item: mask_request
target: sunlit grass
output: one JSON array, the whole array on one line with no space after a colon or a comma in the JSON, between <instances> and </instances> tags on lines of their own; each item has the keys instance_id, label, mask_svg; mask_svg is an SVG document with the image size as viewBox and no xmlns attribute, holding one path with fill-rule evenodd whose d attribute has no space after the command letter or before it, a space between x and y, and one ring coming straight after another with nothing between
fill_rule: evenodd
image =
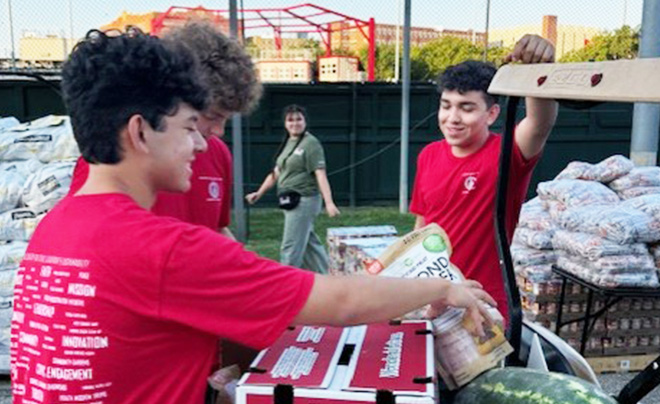
<instances>
[{"instance_id":1,"label":"sunlit grass","mask_svg":"<svg viewBox=\"0 0 660 404\"><path fill-rule=\"evenodd\" d=\"M410 214L400 214L397 207L362 207L354 208L340 207L342 214L334 218L329 218L324 212L316 219L315 230L325 244L326 232L329 227L380 225L394 225L401 236L412 230L414 223L414 216ZM262 256L277 260L279 256L279 251L283 227L283 213L278 209L251 208L248 215L248 229L249 235L246 247Z\"/></svg>"}]
</instances>

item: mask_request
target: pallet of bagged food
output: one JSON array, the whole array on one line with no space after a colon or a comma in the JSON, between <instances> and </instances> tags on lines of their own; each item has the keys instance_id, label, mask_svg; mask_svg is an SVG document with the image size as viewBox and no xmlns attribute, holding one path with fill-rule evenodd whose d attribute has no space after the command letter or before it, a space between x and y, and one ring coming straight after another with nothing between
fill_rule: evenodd
<instances>
[{"instance_id":1,"label":"pallet of bagged food","mask_svg":"<svg viewBox=\"0 0 660 404\"><path fill-rule=\"evenodd\" d=\"M66 195L69 189L74 166L79 153L68 116L49 116L23 123L12 117L0 118L0 373L9 374L9 352L10 326L13 310L13 291L16 272L26 250L28 241L44 214Z\"/></svg>"},{"instance_id":2,"label":"pallet of bagged food","mask_svg":"<svg viewBox=\"0 0 660 404\"><path fill-rule=\"evenodd\" d=\"M582 322L576 322L563 326L561 330L555 330L562 281L551 269L555 266L585 281L603 288L633 288L651 289L659 287L658 272L660 265L660 167L637 167L625 156L615 155L595 164L583 162L572 162L553 180L540 183L537 188L538 196L523 205L511 249L525 317L552 330L577 350L582 333ZM626 298L608 308L592 325L584 354L592 358L618 358L625 364L616 369L624 370L631 357L660 354L660 298ZM562 312L562 323L582 317L586 313L587 293L585 287L568 281ZM591 313L604 309L607 299L596 296ZM596 366L600 371L611 371L613 365Z\"/></svg>"}]
</instances>

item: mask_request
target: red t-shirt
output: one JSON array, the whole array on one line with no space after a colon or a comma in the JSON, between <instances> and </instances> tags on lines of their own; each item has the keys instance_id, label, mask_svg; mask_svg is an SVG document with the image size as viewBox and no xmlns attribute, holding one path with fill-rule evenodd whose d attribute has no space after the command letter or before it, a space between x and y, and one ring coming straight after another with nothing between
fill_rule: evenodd
<instances>
[{"instance_id":1,"label":"red t-shirt","mask_svg":"<svg viewBox=\"0 0 660 404\"><path fill-rule=\"evenodd\" d=\"M411 212L424 217L426 223L437 223L447 232L453 247L451 261L458 266L467 278L479 281L498 303L498 309L508 318L506 295L495 239L495 202L501 139L501 135L491 134L482 148L470 156L459 158L454 156L448 143L444 140L431 143L423 149L418 158L417 171L410 208ZM511 172L507 200L507 222L506 229L510 242L516 226L521 206L524 201L533 170L540 157L536 156L526 161L516 144L512 155Z\"/></svg>"},{"instance_id":2,"label":"red t-shirt","mask_svg":"<svg viewBox=\"0 0 660 404\"><path fill-rule=\"evenodd\" d=\"M302 308L312 288L314 274L258 257L241 246L209 229L158 216L141 208L128 195L118 194L68 196L45 217L33 236L17 274L11 341L11 372L14 403L55 402L138 404L202 403L208 374L215 357L218 337L234 340L255 348L264 348L276 340Z\"/></svg>"},{"instance_id":3,"label":"red t-shirt","mask_svg":"<svg viewBox=\"0 0 660 404\"><path fill-rule=\"evenodd\" d=\"M185 193L176 193L162 192L158 194L156 202L152 208L152 212L161 216L173 217L183 221L208 227L214 230L228 226L230 222L232 175L232 158L228 147L223 141L215 137L211 137L207 139L208 149L205 153L197 153L192 166L191 189ZM69 194L73 195L80 189L87 179L89 172L89 164L80 157L75 167Z\"/></svg>"}]
</instances>

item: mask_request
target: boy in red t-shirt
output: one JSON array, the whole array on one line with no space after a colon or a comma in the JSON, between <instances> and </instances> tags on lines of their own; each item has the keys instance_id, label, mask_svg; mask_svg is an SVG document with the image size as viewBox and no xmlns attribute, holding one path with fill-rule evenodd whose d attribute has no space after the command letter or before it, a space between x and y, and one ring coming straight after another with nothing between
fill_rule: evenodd
<instances>
[{"instance_id":1,"label":"boy in red t-shirt","mask_svg":"<svg viewBox=\"0 0 660 404\"><path fill-rule=\"evenodd\" d=\"M210 104L200 116L197 123L197 128L207 141L207 148L197 154L192 166L193 173L190 190L184 193L161 192L151 210L157 215L173 217L186 222L206 226L234 239L233 235L229 229L231 206L232 184L232 157L229 149L222 139L227 119L235 112L245 113L250 112L258 101L262 92L262 87L258 80L250 57L238 42L224 35L209 24L194 21L168 31L163 39L173 41L188 48L199 62L203 81L210 93ZM69 194L75 194L85 182L89 172L89 165L81 156L76 165Z\"/></svg>"},{"instance_id":2,"label":"boy in red t-shirt","mask_svg":"<svg viewBox=\"0 0 660 404\"><path fill-rule=\"evenodd\" d=\"M489 318L481 300L496 304L476 281L455 285L443 279L397 279L381 277L332 277L319 275L261 258L243 249L242 245L207 228L150 213L159 191L184 192L190 189L194 155L207 147L196 127L200 112L206 109L207 92L189 50L153 37L139 35L110 37L93 30L75 48L62 70L62 89L76 140L85 160L91 162L87 182L74 194L68 196L46 215L34 233L16 277L11 337L11 375L14 404L63 402L117 404L152 404L201 403L218 338L233 340L255 348L263 348L274 342L288 326L301 324L341 326L389 320L429 303L437 311L448 305L464 308L477 326L474 332L483 335L482 323Z\"/></svg>"},{"instance_id":3,"label":"boy in red t-shirt","mask_svg":"<svg viewBox=\"0 0 660 404\"><path fill-rule=\"evenodd\" d=\"M430 143L419 155L410 211L417 215L415 229L434 221L446 230L455 248L452 257L452 262L461 269L467 278L479 281L495 299L502 314L508 319L507 302L495 239L494 212L501 136L489 132L489 126L494 123L500 112L496 97L486 93L496 70L492 65L475 61L468 61L448 68L439 78L440 102L438 121L445 140ZM532 173L556 119L557 107L556 101L526 98L526 115L516 128L509 187L507 198L509 216L506 229L510 242ZM554 61L554 46L546 40L536 35L526 35L516 45L508 60L526 63L546 63Z\"/></svg>"}]
</instances>

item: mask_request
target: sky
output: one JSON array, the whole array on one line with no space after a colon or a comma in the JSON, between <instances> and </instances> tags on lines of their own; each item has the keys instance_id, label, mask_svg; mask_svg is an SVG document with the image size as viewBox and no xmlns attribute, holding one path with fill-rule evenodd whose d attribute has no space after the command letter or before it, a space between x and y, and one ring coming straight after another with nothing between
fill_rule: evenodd
<instances>
[{"instance_id":1,"label":"sky","mask_svg":"<svg viewBox=\"0 0 660 404\"><path fill-rule=\"evenodd\" d=\"M7 57L11 54L10 27L13 26L15 49L18 54L18 39L26 31L48 34L68 35L72 29L74 37L82 37L88 30L110 22L119 16L123 10L135 13L151 11L166 11L171 5L193 7L201 5L210 9L228 9L228 1L195 0L0 0L0 57ZM543 15L557 15L559 24L588 26L609 30L615 29L625 23L634 26L641 25L643 0L490 0L490 15L489 24L492 29L524 25L540 24ZM484 31L486 23L486 12L488 0L411 0L411 18L413 26ZM402 0L241 0L237 0L240 9L242 2L244 9L267 8L280 8L308 2L364 20L373 17L377 23L397 24L401 19Z\"/></svg>"}]
</instances>

